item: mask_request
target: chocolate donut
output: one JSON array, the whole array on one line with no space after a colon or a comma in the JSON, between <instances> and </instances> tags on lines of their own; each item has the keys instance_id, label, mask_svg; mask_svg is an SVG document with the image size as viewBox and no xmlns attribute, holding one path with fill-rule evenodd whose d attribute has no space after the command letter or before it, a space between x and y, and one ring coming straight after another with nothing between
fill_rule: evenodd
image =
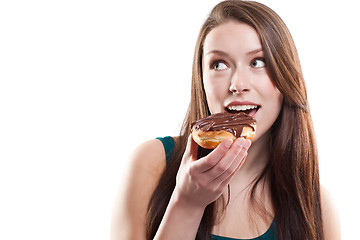
<instances>
[{"instance_id":1,"label":"chocolate donut","mask_svg":"<svg viewBox=\"0 0 360 240\"><path fill-rule=\"evenodd\" d=\"M252 140L254 138L256 129L256 120L252 117L242 112L238 113L219 113L208 116L202 119L198 120L191 124L191 130L194 141L200 146L204 148L210 149L214 149L219 145L221 141L228 138L234 140L237 138L242 137Z\"/></svg>"}]
</instances>

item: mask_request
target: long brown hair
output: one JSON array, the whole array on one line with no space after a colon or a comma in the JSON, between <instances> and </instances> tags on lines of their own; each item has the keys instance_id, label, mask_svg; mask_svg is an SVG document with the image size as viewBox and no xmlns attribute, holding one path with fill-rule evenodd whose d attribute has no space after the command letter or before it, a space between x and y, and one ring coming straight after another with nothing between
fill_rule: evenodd
<instances>
[{"instance_id":1,"label":"long brown hair","mask_svg":"<svg viewBox=\"0 0 360 240\"><path fill-rule=\"evenodd\" d=\"M288 28L277 14L265 5L256 2L248 1L231 0L222 2L216 5L201 28L196 45L193 63L191 101L171 160L160 179L149 203L147 219L147 238L152 239L157 231L176 183L175 178L185 149L187 138L190 133L190 124L195 121L210 114L206 99L202 77L202 68L203 46L207 34L216 27L229 21L236 21L248 24L256 30L260 37L265 57L266 66L270 77L275 85L283 95L283 103L281 111L271 130L272 131L270 145L271 152L269 161L263 171L258 177L252 188L252 194L260 181L265 178L269 181L277 231L277 238L282 240L295 239L323 239L323 233L320 202L320 188L317 150L312 121L309 109L305 84L296 48ZM205 210L196 239L210 239L216 216L216 207L213 202Z\"/></svg>"}]
</instances>

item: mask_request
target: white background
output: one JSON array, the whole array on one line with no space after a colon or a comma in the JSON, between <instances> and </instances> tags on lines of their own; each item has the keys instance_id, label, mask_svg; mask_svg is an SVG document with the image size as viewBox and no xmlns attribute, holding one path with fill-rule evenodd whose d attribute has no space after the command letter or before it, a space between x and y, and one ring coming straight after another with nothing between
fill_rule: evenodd
<instances>
[{"instance_id":1,"label":"white background","mask_svg":"<svg viewBox=\"0 0 360 240\"><path fill-rule=\"evenodd\" d=\"M108 239L111 211L116 190L121 181L122 171L129 155L135 147L144 141L160 136L177 134L189 101L192 58L197 34L207 14L217 1L196 1L192 0L172 1L121 1L97 0L29 1L9 0L0 2L0 209L0 239ZM298 49L309 93L309 99L319 147L321 179L323 185L329 189L337 202L341 216L343 239L351 239L359 235L358 220L360 213L358 187L360 181L358 148L359 122L359 36L358 24L360 20L356 1L304 1L268 0L263 2L275 10L287 24L293 36Z\"/></svg>"}]
</instances>

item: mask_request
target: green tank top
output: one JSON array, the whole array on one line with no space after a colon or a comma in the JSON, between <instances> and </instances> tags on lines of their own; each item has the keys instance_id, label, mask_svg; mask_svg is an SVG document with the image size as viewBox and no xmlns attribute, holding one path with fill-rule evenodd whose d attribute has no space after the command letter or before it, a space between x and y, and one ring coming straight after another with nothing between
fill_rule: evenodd
<instances>
[{"instance_id":1,"label":"green tank top","mask_svg":"<svg viewBox=\"0 0 360 240\"><path fill-rule=\"evenodd\" d=\"M269 228L265 233L258 237L250 239L240 239L225 237L216 235L212 235L212 240L275 240L276 238L276 225L275 220L274 220ZM175 147L174 139L170 136L165 136L167 137L159 138L155 138L161 141L164 147L166 156L166 164L168 164L169 163L171 159L171 155Z\"/></svg>"}]
</instances>

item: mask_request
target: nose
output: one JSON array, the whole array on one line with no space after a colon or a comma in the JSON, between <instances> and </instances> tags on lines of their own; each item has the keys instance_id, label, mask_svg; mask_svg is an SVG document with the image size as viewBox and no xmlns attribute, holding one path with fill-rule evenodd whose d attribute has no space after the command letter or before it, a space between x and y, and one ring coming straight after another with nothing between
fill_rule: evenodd
<instances>
[{"instance_id":1,"label":"nose","mask_svg":"<svg viewBox=\"0 0 360 240\"><path fill-rule=\"evenodd\" d=\"M245 73L238 70L238 71L235 72L231 80L229 90L232 94L239 94L243 93L248 92L250 91L249 80Z\"/></svg>"}]
</instances>

